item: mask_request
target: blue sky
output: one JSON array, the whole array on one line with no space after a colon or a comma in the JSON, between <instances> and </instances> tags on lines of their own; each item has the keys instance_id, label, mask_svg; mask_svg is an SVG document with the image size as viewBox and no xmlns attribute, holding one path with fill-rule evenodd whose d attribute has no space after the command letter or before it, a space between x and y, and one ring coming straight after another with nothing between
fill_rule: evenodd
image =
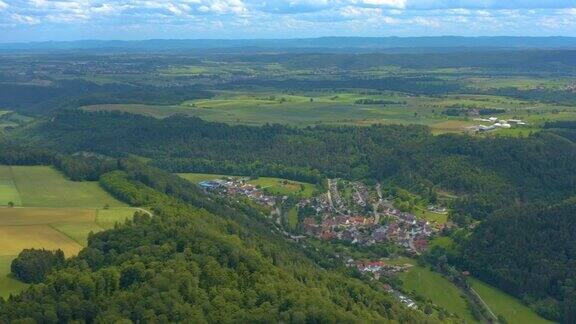
<instances>
[{"instance_id":1,"label":"blue sky","mask_svg":"<svg viewBox=\"0 0 576 324\"><path fill-rule=\"evenodd\" d=\"M484 35L548 36L550 35L576 36L576 0L177 0L168 1L136 0L54 0L0 0L0 42L96 39L203 38L288 38L330 36L428 36L451 35L475 36Z\"/></svg>"}]
</instances>

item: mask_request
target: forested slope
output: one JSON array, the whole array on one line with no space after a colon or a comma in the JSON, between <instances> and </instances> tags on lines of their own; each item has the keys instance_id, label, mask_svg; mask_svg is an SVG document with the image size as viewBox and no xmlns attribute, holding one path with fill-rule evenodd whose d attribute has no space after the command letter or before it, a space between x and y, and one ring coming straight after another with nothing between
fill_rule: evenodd
<instances>
[{"instance_id":1,"label":"forested slope","mask_svg":"<svg viewBox=\"0 0 576 324\"><path fill-rule=\"evenodd\" d=\"M234 126L178 116L161 120L122 113L89 113L69 111L57 115L50 121L29 130L23 135L33 143L69 152L94 151L110 155L135 154L151 158L154 165L173 172L204 172L280 176L317 183L325 176L359 179L392 180L425 196L430 194L432 188L445 189L464 196L455 207L461 218L483 219L495 210L513 204L520 204L532 201L556 201L568 198L575 193L576 173L576 144L564 138L547 132L527 138L477 138L460 135L432 136L428 128L420 126L321 127L298 129L276 125L268 125L260 127Z\"/></svg>"},{"instance_id":2,"label":"forested slope","mask_svg":"<svg viewBox=\"0 0 576 324\"><path fill-rule=\"evenodd\" d=\"M465 264L478 276L518 296L533 302L540 299L536 304L537 309L549 318L562 319L566 323L576 323L576 200L572 200L551 206L532 206L502 211L481 224L464 245L462 258ZM555 299L545 298L552 295Z\"/></svg>"},{"instance_id":3,"label":"forested slope","mask_svg":"<svg viewBox=\"0 0 576 324\"><path fill-rule=\"evenodd\" d=\"M130 222L114 229L90 236L87 248L52 274L42 283L7 301L0 301L0 321L9 322L18 319L32 319L38 322L62 322L77 321L108 323L126 319L136 322L148 321L171 322L313 322L434 322L422 313L403 308L377 285L371 286L357 279L351 279L338 271L322 269L293 245L257 226L258 221L240 212L224 207L216 214L194 206L175 196L210 204L209 199L199 192L191 191L174 177L135 162L123 161L119 170L101 176L102 185L113 194L134 204L146 206L154 211L154 216L139 214ZM149 186L138 180L150 178ZM163 193L177 190L178 194ZM255 225L247 228L248 223Z\"/></svg>"}]
</instances>

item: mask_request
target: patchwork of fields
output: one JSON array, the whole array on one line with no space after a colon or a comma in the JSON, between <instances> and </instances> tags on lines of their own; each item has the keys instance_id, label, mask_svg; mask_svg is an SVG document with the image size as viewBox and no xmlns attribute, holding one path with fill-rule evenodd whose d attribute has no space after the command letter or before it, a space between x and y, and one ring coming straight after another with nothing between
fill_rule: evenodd
<instances>
[{"instance_id":1,"label":"patchwork of fields","mask_svg":"<svg viewBox=\"0 0 576 324\"><path fill-rule=\"evenodd\" d=\"M22 250L27 248L62 249L67 257L76 255L86 244L89 233L111 228L118 222L122 222L133 214L134 210L113 198L100 187L97 182L75 182L65 179L63 175L51 167L43 166L0 166L0 297L5 297L27 286L9 276L11 260Z\"/></svg>"},{"instance_id":2,"label":"patchwork of fields","mask_svg":"<svg viewBox=\"0 0 576 324\"><path fill-rule=\"evenodd\" d=\"M211 99L190 100L177 105L113 104L85 106L81 109L89 111L121 111L145 115L157 118L164 118L178 114L199 117L205 120L233 124L261 125L267 123L291 124L298 127L322 124L353 125L392 124L419 124L429 126L434 133L465 132L471 126L478 124L473 118L464 116L447 116L441 112L450 107L465 107L506 109L505 113L497 116L503 118L516 118L524 120L537 127L496 131L502 135L523 136L538 130L537 126L549 120L570 119L576 118L576 110L572 107L556 105L489 95L460 94L429 97L425 96L415 96L397 92L385 91L376 94L359 91L318 91L290 93L268 90L254 90L250 92L234 91L214 91L215 97ZM361 100L372 100L373 104L360 104Z\"/></svg>"}]
</instances>

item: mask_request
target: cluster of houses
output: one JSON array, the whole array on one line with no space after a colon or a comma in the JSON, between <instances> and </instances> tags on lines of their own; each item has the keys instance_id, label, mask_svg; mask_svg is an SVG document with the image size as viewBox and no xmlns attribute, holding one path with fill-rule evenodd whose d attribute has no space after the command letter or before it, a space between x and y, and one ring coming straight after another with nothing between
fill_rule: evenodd
<instances>
[{"instance_id":1,"label":"cluster of houses","mask_svg":"<svg viewBox=\"0 0 576 324\"><path fill-rule=\"evenodd\" d=\"M297 203L297 208L309 211L304 217L300 228L306 235L318 237L323 240L340 240L354 244L368 246L379 243L392 242L404 247L408 252L419 254L426 249L430 240L440 229L410 213L403 212L395 208L388 200L383 199L378 185L377 190L372 189L360 182L340 182L340 190L337 186L339 179L330 179L328 183L329 189L326 193L310 198L302 199ZM259 188L249 183L247 178L227 178L222 179L203 181L198 184L205 190L230 197L244 196L262 205L273 207L280 206L286 197L276 197L267 194ZM435 210L446 211L440 207L431 206Z\"/></svg>"},{"instance_id":2,"label":"cluster of houses","mask_svg":"<svg viewBox=\"0 0 576 324\"><path fill-rule=\"evenodd\" d=\"M380 260L374 261L370 260L364 261L359 261L352 259L348 259L346 262L346 266L355 268L362 273L368 275L372 280L377 280L381 277L390 277L406 271L414 265L408 264L401 265L388 263L386 260ZM409 308L416 309L418 308L416 301L390 286L390 285L386 283L382 285L384 289L399 301Z\"/></svg>"},{"instance_id":3,"label":"cluster of houses","mask_svg":"<svg viewBox=\"0 0 576 324\"><path fill-rule=\"evenodd\" d=\"M381 198L381 193L371 195L364 184L350 183L353 189L352 201L344 201L333 179L329 183L329 192L316 198L301 201L299 207L303 207L309 204L317 213L304 218L302 228L305 233L325 240L340 240L354 244L369 245L386 242L393 242L403 247L409 252L418 254L426 249L432 236L440 230L425 220L420 219L411 213L403 212L393 207L391 203L385 199ZM432 206L433 210L441 210L445 212L444 208Z\"/></svg>"},{"instance_id":4,"label":"cluster of houses","mask_svg":"<svg viewBox=\"0 0 576 324\"><path fill-rule=\"evenodd\" d=\"M337 239L355 244L369 245L386 242L393 242L404 247L408 251L417 254L426 249L431 238L439 229L432 226L425 220L417 219L414 215L401 212L395 209L388 209L384 214L387 218L384 224L377 224L374 217L354 216L335 216L325 218L318 224L315 218L311 217L305 218L303 222L303 227L305 232L325 240Z\"/></svg>"},{"instance_id":5,"label":"cluster of houses","mask_svg":"<svg viewBox=\"0 0 576 324\"><path fill-rule=\"evenodd\" d=\"M233 178L229 179L220 179L203 181L199 183L200 187L207 191L221 194L232 197L244 196L258 203L266 206L273 207L277 204L277 198L273 196L268 195L256 186L251 184L247 183L248 178Z\"/></svg>"},{"instance_id":6,"label":"cluster of houses","mask_svg":"<svg viewBox=\"0 0 576 324\"><path fill-rule=\"evenodd\" d=\"M378 279L383 276L389 277L405 271L413 265L409 264L401 265L389 264L384 260L370 261L354 261L352 258L346 261L347 266L356 268L359 271L364 274L368 274L375 279Z\"/></svg>"},{"instance_id":7,"label":"cluster of houses","mask_svg":"<svg viewBox=\"0 0 576 324\"><path fill-rule=\"evenodd\" d=\"M573 92L576 93L576 83L571 83L573 84L570 84L565 87L565 91L569 92Z\"/></svg>"},{"instance_id":8,"label":"cluster of houses","mask_svg":"<svg viewBox=\"0 0 576 324\"><path fill-rule=\"evenodd\" d=\"M491 117L487 118L478 118L474 120L487 123L493 123L490 125L483 125L481 124L473 126L473 129L478 132L485 132L493 130L500 128L511 128L514 126L525 126L528 124L522 120L516 119L499 119L496 117Z\"/></svg>"}]
</instances>

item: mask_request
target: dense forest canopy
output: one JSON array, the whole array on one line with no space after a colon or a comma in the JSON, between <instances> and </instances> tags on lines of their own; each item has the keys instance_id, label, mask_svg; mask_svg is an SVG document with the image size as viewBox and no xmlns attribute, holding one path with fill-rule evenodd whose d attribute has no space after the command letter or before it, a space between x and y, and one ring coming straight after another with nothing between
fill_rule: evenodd
<instances>
[{"instance_id":1,"label":"dense forest canopy","mask_svg":"<svg viewBox=\"0 0 576 324\"><path fill-rule=\"evenodd\" d=\"M576 213L576 200L572 200L550 206L530 206L500 211L478 227L464 245L462 259L466 266L481 278L493 283L518 296L542 300L537 303L540 311L550 318L561 319L567 323L576 321L576 239L576 224L574 220ZM546 299L547 296L551 296L562 302L558 303L553 299Z\"/></svg>"}]
</instances>

